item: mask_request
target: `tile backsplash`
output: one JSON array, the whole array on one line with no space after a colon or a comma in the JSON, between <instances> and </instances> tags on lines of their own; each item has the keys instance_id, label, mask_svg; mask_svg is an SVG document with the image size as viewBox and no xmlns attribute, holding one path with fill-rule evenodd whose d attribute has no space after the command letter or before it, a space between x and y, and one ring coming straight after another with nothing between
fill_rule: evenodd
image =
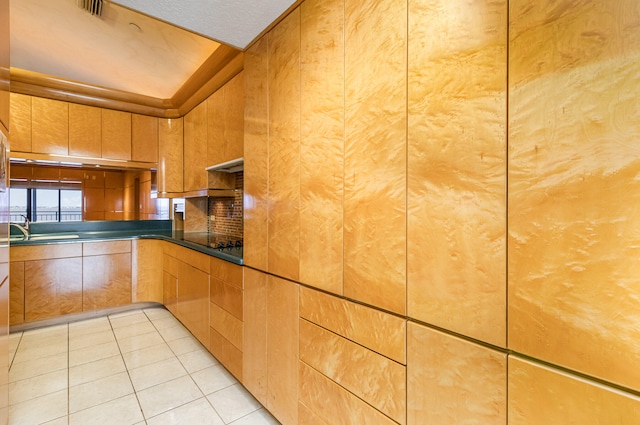
<instances>
[{"instance_id":1,"label":"tile backsplash","mask_svg":"<svg viewBox=\"0 0 640 425\"><path fill-rule=\"evenodd\" d=\"M208 197L208 217L209 215L208 228L209 232L224 235L228 235L236 239L242 239L243 235L243 172L234 173L236 178L235 183L236 193L234 197Z\"/></svg>"}]
</instances>

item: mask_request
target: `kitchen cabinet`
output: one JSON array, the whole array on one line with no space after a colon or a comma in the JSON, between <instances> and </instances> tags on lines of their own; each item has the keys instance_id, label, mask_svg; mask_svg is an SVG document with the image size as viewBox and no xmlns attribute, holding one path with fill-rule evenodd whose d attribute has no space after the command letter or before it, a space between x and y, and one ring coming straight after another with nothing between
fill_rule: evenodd
<instances>
[{"instance_id":1,"label":"kitchen cabinet","mask_svg":"<svg viewBox=\"0 0 640 425\"><path fill-rule=\"evenodd\" d=\"M83 280L82 300L83 311L87 311L129 304L131 303L131 240L121 240L117 241L97 242L83 242Z\"/></svg>"},{"instance_id":2,"label":"kitchen cabinet","mask_svg":"<svg viewBox=\"0 0 640 425\"><path fill-rule=\"evenodd\" d=\"M131 114L131 158L133 161L158 163L158 142L159 118L137 114Z\"/></svg>"},{"instance_id":3,"label":"kitchen cabinet","mask_svg":"<svg viewBox=\"0 0 640 425\"><path fill-rule=\"evenodd\" d=\"M11 284L13 288L10 295L11 309L11 324L16 324L57 317L62 315L127 304L131 303L131 279L132 273L131 240L119 240L117 241L65 243L11 247Z\"/></svg>"},{"instance_id":4,"label":"kitchen cabinet","mask_svg":"<svg viewBox=\"0 0 640 425\"><path fill-rule=\"evenodd\" d=\"M226 162L243 157L244 129L244 73L241 71L207 99L208 115L207 121L208 125L207 143L207 166Z\"/></svg>"},{"instance_id":5,"label":"kitchen cabinet","mask_svg":"<svg viewBox=\"0 0 640 425\"><path fill-rule=\"evenodd\" d=\"M298 423L299 312L298 307L299 285L252 269L245 269L245 286L244 309L245 313L243 345L243 384L281 423L292 424Z\"/></svg>"},{"instance_id":6,"label":"kitchen cabinet","mask_svg":"<svg viewBox=\"0 0 640 425\"><path fill-rule=\"evenodd\" d=\"M402 0L366 0L345 3L345 144L344 183L344 296L399 314L406 314L406 104L407 2Z\"/></svg>"},{"instance_id":7,"label":"kitchen cabinet","mask_svg":"<svg viewBox=\"0 0 640 425\"><path fill-rule=\"evenodd\" d=\"M23 323L25 320L25 307L24 303L25 297L25 261L12 261L10 264L10 292L9 321L10 325L15 325Z\"/></svg>"},{"instance_id":8,"label":"kitchen cabinet","mask_svg":"<svg viewBox=\"0 0 640 425\"><path fill-rule=\"evenodd\" d=\"M202 102L188 113L184 116L184 185L183 190L186 192L207 189L207 172L205 169L207 165L207 102Z\"/></svg>"},{"instance_id":9,"label":"kitchen cabinet","mask_svg":"<svg viewBox=\"0 0 640 425\"><path fill-rule=\"evenodd\" d=\"M300 12L299 7L281 21L269 34L268 52L269 122L268 168L269 172L268 188L269 200L268 233L268 272L299 282L300 216L300 87L299 51L300 45Z\"/></svg>"},{"instance_id":10,"label":"kitchen cabinet","mask_svg":"<svg viewBox=\"0 0 640 425\"><path fill-rule=\"evenodd\" d=\"M158 192L158 197L169 197L173 194L181 194L183 190L183 118L177 119L160 119L159 124L159 152L157 178Z\"/></svg>"},{"instance_id":11,"label":"kitchen cabinet","mask_svg":"<svg viewBox=\"0 0 640 425\"><path fill-rule=\"evenodd\" d=\"M268 73L268 37L264 36L247 49L245 56L244 82L245 86L244 137L244 198L252 202L244 202L244 264L263 271L268 271L268 169L268 85L266 80Z\"/></svg>"},{"instance_id":12,"label":"kitchen cabinet","mask_svg":"<svg viewBox=\"0 0 640 425\"><path fill-rule=\"evenodd\" d=\"M10 122L11 144L11 151L28 152L32 152L32 125L31 96L14 93L10 93Z\"/></svg>"},{"instance_id":13,"label":"kitchen cabinet","mask_svg":"<svg viewBox=\"0 0 640 425\"><path fill-rule=\"evenodd\" d=\"M102 135L101 112L100 108L70 103L69 104L69 155L76 156L98 158L102 158Z\"/></svg>"},{"instance_id":14,"label":"kitchen cabinet","mask_svg":"<svg viewBox=\"0 0 640 425\"><path fill-rule=\"evenodd\" d=\"M359 419L363 417L378 417L373 423L378 423L386 415L401 424L406 423L406 324L406 319L305 287L300 287L300 361L305 371L301 376L299 400L308 410L328 423L370 423ZM329 398L353 405L353 410L343 410L338 413L333 409L328 409L325 401L317 396L318 385L328 391Z\"/></svg>"},{"instance_id":15,"label":"kitchen cabinet","mask_svg":"<svg viewBox=\"0 0 640 425\"><path fill-rule=\"evenodd\" d=\"M408 425L415 425L431 423L474 423L504 425L507 421L507 389L505 385L507 378L507 353L497 351L409 321L407 328L407 391ZM529 423L567 423L562 421L534 422Z\"/></svg>"},{"instance_id":16,"label":"kitchen cabinet","mask_svg":"<svg viewBox=\"0 0 640 425\"><path fill-rule=\"evenodd\" d=\"M106 109L102 109L101 119L102 127L102 158L120 160L131 160L131 113Z\"/></svg>"},{"instance_id":17,"label":"kitchen cabinet","mask_svg":"<svg viewBox=\"0 0 640 425\"><path fill-rule=\"evenodd\" d=\"M502 347L506 347L506 215L506 138L507 26L508 2L504 1L477 1L473 9L484 19L454 14L441 15L434 12L435 3L439 9L450 2L438 1L428 3L410 2L408 77L409 96L408 105L407 224L407 273L408 309L410 317ZM460 310L473 312L474 320L459 314ZM452 86L450 82L463 80L469 84ZM459 34L460 38L453 42L451 34ZM433 34L434 27L443 29Z\"/></svg>"},{"instance_id":18,"label":"kitchen cabinet","mask_svg":"<svg viewBox=\"0 0 640 425\"><path fill-rule=\"evenodd\" d=\"M243 301L243 267L210 256L210 341L209 350L238 380L242 381L243 363L243 312L244 308Z\"/></svg>"},{"instance_id":19,"label":"kitchen cabinet","mask_svg":"<svg viewBox=\"0 0 640 425\"><path fill-rule=\"evenodd\" d=\"M508 391L509 395L508 418L509 425L543 424L582 424L587 425L610 424L640 424L640 412L637 396L580 377L514 356L509 356L508 369Z\"/></svg>"},{"instance_id":20,"label":"kitchen cabinet","mask_svg":"<svg viewBox=\"0 0 640 425\"><path fill-rule=\"evenodd\" d=\"M82 311L82 244L77 242L72 244L55 244L11 247L11 263L24 263L24 321L28 322L45 319ZM20 301L14 298L14 304Z\"/></svg>"},{"instance_id":21,"label":"kitchen cabinet","mask_svg":"<svg viewBox=\"0 0 640 425\"><path fill-rule=\"evenodd\" d=\"M41 153L61 155L69 155L69 110L68 103L60 101L36 97L32 97L31 102L32 118L31 151L35 153Z\"/></svg>"},{"instance_id":22,"label":"kitchen cabinet","mask_svg":"<svg viewBox=\"0 0 640 425\"><path fill-rule=\"evenodd\" d=\"M154 302L163 303L163 279L164 277L162 259L163 261L163 246L166 242L158 240L148 239L136 239L132 241L132 302Z\"/></svg>"},{"instance_id":23,"label":"kitchen cabinet","mask_svg":"<svg viewBox=\"0 0 640 425\"><path fill-rule=\"evenodd\" d=\"M174 314L194 335L205 347L209 347L209 256L189 249L168 243L164 247L164 254L163 267L164 273L163 284L167 286L163 289L165 304Z\"/></svg>"},{"instance_id":24,"label":"kitchen cabinet","mask_svg":"<svg viewBox=\"0 0 640 425\"><path fill-rule=\"evenodd\" d=\"M301 81L300 174L300 282L337 294L343 293L343 214L344 128L344 0L307 0L300 7L301 19L300 76Z\"/></svg>"}]
</instances>

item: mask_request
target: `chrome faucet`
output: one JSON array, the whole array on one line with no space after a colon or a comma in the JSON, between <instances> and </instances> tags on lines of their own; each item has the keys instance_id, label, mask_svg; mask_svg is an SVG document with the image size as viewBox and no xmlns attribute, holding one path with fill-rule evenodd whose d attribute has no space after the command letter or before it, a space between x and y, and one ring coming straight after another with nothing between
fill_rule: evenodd
<instances>
[{"instance_id":1,"label":"chrome faucet","mask_svg":"<svg viewBox=\"0 0 640 425\"><path fill-rule=\"evenodd\" d=\"M30 221L28 217L24 215L20 215L25 219L23 226L24 228L28 233L30 230Z\"/></svg>"},{"instance_id":2,"label":"chrome faucet","mask_svg":"<svg viewBox=\"0 0 640 425\"><path fill-rule=\"evenodd\" d=\"M13 226L19 229L22 234L24 235L24 239L22 240L29 240L30 234L29 235L28 224L26 228L19 224L15 223L9 223L11 227L12 226Z\"/></svg>"}]
</instances>

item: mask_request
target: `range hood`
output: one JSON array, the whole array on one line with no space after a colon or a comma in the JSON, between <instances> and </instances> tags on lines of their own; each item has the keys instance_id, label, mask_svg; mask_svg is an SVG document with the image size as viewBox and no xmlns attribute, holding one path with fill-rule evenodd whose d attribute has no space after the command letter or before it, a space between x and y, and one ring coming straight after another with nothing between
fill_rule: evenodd
<instances>
[{"instance_id":1,"label":"range hood","mask_svg":"<svg viewBox=\"0 0 640 425\"><path fill-rule=\"evenodd\" d=\"M238 172L243 170L243 158L239 158L233 160L218 164L207 167L205 171L212 171L232 173Z\"/></svg>"}]
</instances>

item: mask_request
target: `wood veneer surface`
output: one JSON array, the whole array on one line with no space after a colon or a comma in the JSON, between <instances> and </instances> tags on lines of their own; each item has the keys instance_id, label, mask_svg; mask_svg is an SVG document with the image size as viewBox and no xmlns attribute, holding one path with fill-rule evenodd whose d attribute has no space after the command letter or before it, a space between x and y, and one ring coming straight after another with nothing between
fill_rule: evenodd
<instances>
[{"instance_id":1,"label":"wood veneer surface","mask_svg":"<svg viewBox=\"0 0 640 425\"><path fill-rule=\"evenodd\" d=\"M407 239L408 261L408 310L411 317L500 346L506 346L506 192L506 130L507 32L508 6L506 1L477 1L472 4L439 0L411 1L409 6L408 117L408 225Z\"/></svg>"}]
</instances>

